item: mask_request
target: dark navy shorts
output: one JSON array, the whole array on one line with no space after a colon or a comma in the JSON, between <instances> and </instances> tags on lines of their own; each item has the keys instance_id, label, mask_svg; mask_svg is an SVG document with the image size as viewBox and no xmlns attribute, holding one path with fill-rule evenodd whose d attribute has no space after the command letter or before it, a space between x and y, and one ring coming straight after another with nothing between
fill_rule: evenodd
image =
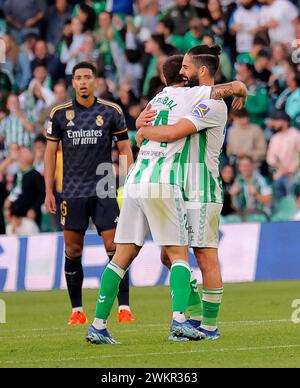
<instances>
[{"instance_id":1,"label":"dark navy shorts","mask_svg":"<svg viewBox=\"0 0 300 388\"><path fill-rule=\"evenodd\" d=\"M112 229L116 229L117 224L119 217L119 208L115 198L107 198L101 199L97 197L91 197L87 198L80 198L62 199L61 206L61 225L64 230L78 231L84 234L87 229L88 229L90 218L95 225L99 234L100 233Z\"/></svg>"}]
</instances>

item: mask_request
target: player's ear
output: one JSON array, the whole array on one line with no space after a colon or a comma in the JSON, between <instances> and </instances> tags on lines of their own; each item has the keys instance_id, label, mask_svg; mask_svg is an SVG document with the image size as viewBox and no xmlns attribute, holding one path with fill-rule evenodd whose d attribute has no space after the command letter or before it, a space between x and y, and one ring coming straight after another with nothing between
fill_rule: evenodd
<instances>
[{"instance_id":1,"label":"player's ear","mask_svg":"<svg viewBox=\"0 0 300 388\"><path fill-rule=\"evenodd\" d=\"M72 86L75 90L75 82L73 76L72 79Z\"/></svg>"},{"instance_id":2,"label":"player's ear","mask_svg":"<svg viewBox=\"0 0 300 388\"><path fill-rule=\"evenodd\" d=\"M200 74L202 77L206 75L207 71L207 67L205 66L201 66L199 70L200 72Z\"/></svg>"}]
</instances>

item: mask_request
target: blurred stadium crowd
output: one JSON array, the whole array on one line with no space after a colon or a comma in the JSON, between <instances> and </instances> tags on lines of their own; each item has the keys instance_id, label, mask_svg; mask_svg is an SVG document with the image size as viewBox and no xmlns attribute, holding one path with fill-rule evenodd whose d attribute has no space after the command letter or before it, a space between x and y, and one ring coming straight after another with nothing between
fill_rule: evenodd
<instances>
[{"instance_id":1,"label":"blurred stadium crowd","mask_svg":"<svg viewBox=\"0 0 300 388\"><path fill-rule=\"evenodd\" d=\"M42 231L59 230L59 217L52 219L44 213L42 204L44 200L43 159L46 143L44 135L49 114L54 105L64 102L73 96L71 85L71 74L74 64L84 60L94 63L98 73L97 95L116 102L124 109L135 155L138 151L135 145L135 120L151 98L164 87L161 78L162 66L168 55L186 52L197 44L220 44L223 48L217 83L239 79L248 86L249 96L245 109L230 113L226 142L221 159L221 170L225 193L225 203L223 211L223 222L247 221L275 221L300 219L300 175L299 164L300 142L300 1L280 0L205 0L106 0L92 1L0 0L0 131L0 232L10 234L27 234ZM62 159L60 154L57 166L57 199L62 191ZM118 176L118 153L114 149L112 159Z\"/></svg>"}]
</instances>

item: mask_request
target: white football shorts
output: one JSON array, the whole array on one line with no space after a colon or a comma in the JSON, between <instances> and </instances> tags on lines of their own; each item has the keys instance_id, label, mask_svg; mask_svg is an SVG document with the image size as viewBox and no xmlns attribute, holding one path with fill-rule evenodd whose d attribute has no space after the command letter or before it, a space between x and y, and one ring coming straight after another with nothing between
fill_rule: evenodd
<instances>
[{"instance_id":1,"label":"white football shorts","mask_svg":"<svg viewBox=\"0 0 300 388\"><path fill-rule=\"evenodd\" d=\"M186 209L181 190L179 186L173 185L154 183L139 183L137 184L126 184L124 188L123 198L121 210L116 232L115 243L128 244L134 244L138 246L143 246L146 236L150 232L155 243L159 246L188 246L188 226Z\"/></svg>"},{"instance_id":2,"label":"white football shorts","mask_svg":"<svg viewBox=\"0 0 300 388\"><path fill-rule=\"evenodd\" d=\"M189 228L189 247L208 248L218 248L219 242L219 233L220 217L223 205L218 203L185 202L187 211Z\"/></svg>"}]
</instances>

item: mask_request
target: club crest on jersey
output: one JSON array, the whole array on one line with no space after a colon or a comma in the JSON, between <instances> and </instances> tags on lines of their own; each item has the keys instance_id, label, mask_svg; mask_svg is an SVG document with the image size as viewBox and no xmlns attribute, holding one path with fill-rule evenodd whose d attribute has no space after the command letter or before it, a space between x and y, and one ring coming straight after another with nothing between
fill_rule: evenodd
<instances>
[{"instance_id":1,"label":"club crest on jersey","mask_svg":"<svg viewBox=\"0 0 300 388\"><path fill-rule=\"evenodd\" d=\"M74 117L75 119L75 111L73 110L67 110L66 113L66 119L69 121L67 125L68 127L71 126L75 126L74 122L73 121Z\"/></svg>"},{"instance_id":2,"label":"club crest on jersey","mask_svg":"<svg viewBox=\"0 0 300 388\"><path fill-rule=\"evenodd\" d=\"M73 110L67 110L66 113L66 118L68 121L72 121L75 117L75 111Z\"/></svg>"},{"instance_id":3,"label":"club crest on jersey","mask_svg":"<svg viewBox=\"0 0 300 388\"><path fill-rule=\"evenodd\" d=\"M197 117L202 118L206 116L210 110L210 108L204 104L199 104L193 111L192 113Z\"/></svg>"},{"instance_id":4,"label":"club crest on jersey","mask_svg":"<svg viewBox=\"0 0 300 388\"><path fill-rule=\"evenodd\" d=\"M100 115L99 114L96 118L96 125L98 126L102 126L104 123L103 117Z\"/></svg>"}]
</instances>

